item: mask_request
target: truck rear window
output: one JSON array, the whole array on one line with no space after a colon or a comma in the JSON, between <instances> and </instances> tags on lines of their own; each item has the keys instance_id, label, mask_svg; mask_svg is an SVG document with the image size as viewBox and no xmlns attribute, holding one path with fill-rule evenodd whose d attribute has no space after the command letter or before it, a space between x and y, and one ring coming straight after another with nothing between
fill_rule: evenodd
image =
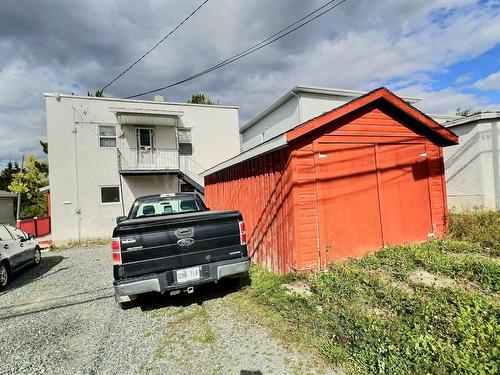
<instances>
[{"instance_id":1,"label":"truck rear window","mask_svg":"<svg viewBox=\"0 0 500 375\"><path fill-rule=\"evenodd\" d=\"M203 211L207 209L203 202L199 197L194 195L192 196L188 195L184 196L161 196L141 199L136 201L133 206L130 218L136 218L154 216L158 216Z\"/></svg>"}]
</instances>

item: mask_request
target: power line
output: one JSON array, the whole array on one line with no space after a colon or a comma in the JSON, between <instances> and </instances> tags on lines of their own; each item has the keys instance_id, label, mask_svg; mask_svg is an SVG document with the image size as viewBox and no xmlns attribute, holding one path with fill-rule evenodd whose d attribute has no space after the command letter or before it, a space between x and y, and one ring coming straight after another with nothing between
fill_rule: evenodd
<instances>
[{"instance_id":1,"label":"power line","mask_svg":"<svg viewBox=\"0 0 500 375\"><path fill-rule=\"evenodd\" d=\"M163 42L181 26L188 20L200 9L210 0L205 0L194 10L181 22L173 29L145 53L132 64L112 80L101 89L102 92L125 74L144 58L157 47Z\"/></svg>"},{"instance_id":2,"label":"power line","mask_svg":"<svg viewBox=\"0 0 500 375\"><path fill-rule=\"evenodd\" d=\"M331 0L320 7L309 13L298 20L256 44L210 67L200 72L183 79L162 87L137 94L125 97L125 99L130 99L149 94L167 89L187 82L209 73L259 50L267 46L268 45L277 41L308 24L326 13L332 11L348 0L342 0L335 4L329 7L328 6L335 2L337 0ZM313 14L317 14L314 17L310 18ZM329 8L322 11L320 11L327 7Z\"/></svg>"}]
</instances>

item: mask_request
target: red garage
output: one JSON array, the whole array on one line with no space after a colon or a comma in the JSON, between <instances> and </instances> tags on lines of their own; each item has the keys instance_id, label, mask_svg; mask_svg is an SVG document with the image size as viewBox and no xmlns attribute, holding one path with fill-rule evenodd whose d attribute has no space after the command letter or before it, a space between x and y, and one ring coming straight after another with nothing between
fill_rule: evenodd
<instances>
[{"instance_id":1,"label":"red garage","mask_svg":"<svg viewBox=\"0 0 500 375\"><path fill-rule=\"evenodd\" d=\"M447 227L447 212L442 147L459 143L457 136L386 89L380 88L306 122L285 133L206 172L205 183L205 194L208 206L212 209L239 209L245 220L249 250L254 260L277 272L323 268L332 260L360 256L387 245L423 241L445 235Z\"/></svg>"}]
</instances>

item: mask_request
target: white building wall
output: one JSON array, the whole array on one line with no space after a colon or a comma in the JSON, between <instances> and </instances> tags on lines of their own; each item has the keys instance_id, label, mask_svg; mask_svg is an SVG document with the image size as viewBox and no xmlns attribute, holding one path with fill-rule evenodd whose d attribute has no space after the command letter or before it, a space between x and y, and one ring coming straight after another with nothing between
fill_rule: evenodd
<instances>
[{"instance_id":1,"label":"white building wall","mask_svg":"<svg viewBox=\"0 0 500 375\"><path fill-rule=\"evenodd\" d=\"M320 94L308 93L300 93L300 123L302 123L320 115L333 109L345 104L356 97L344 97Z\"/></svg>"},{"instance_id":2,"label":"white building wall","mask_svg":"<svg viewBox=\"0 0 500 375\"><path fill-rule=\"evenodd\" d=\"M356 96L349 97L302 92L297 94L281 105L247 129L242 132L242 151L245 151L255 146L279 135L293 128L302 123L340 106L355 98Z\"/></svg>"},{"instance_id":3,"label":"white building wall","mask_svg":"<svg viewBox=\"0 0 500 375\"><path fill-rule=\"evenodd\" d=\"M136 148L135 126L129 125L119 126L114 112L119 108L125 110L157 110L183 112L178 125L191 128L194 160L203 167L208 168L236 155L239 151L238 109L234 107L214 106L159 102L144 102L71 96L62 96L58 99L53 95L46 95L47 132L50 151L48 156L52 211L52 238L56 244L68 241L110 237L117 216L127 213L135 197L142 195L178 191L179 182L176 176L157 175L153 176L124 176L120 179L117 162L117 148L99 148L99 125L116 126L118 135L117 144L118 148ZM177 148L176 127L154 126L156 147ZM123 199L120 203L101 203L100 186L120 186Z\"/></svg>"},{"instance_id":4,"label":"white building wall","mask_svg":"<svg viewBox=\"0 0 500 375\"><path fill-rule=\"evenodd\" d=\"M242 151L245 151L282 133L298 124L300 120L299 107L299 101L297 96L295 96L260 120L242 133Z\"/></svg>"},{"instance_id":5,"label":"white building wall","mask_svg":"<svg viewBox=\"0 0 500 375\"><path fill-rule=\"evenodd\" d=\"M444 150L448 203L450 209L456 211L462 211L478 209L500 210L500 177L498 144L499 136L498 127L495 122L479 120L452 127L452 131L459 136L460 144L455 146L446 147Z\"/></svg>"}]
</instances>

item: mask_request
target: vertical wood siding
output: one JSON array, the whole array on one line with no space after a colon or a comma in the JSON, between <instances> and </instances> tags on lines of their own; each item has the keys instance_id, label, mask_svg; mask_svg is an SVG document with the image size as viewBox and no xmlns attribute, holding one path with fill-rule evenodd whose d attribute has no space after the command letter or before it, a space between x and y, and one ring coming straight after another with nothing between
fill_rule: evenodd
<instances>
[{"instance_id":1,"label":"vertical wood siding","mask_svg":"<svg viewBox=\"0 0 500 375\"><path fill-rule=\"evenodd\" d=\"M294 257L294 208L292 191L293 187L292 170L288 167L290 163L290 153L288 149L282 149L230 167L206 177L205 182L205 198L208 206L213 210L238 209L242 214L246 225L249 253L253 260L276 272L288 272L296 269Z\"/></svg>"}]
</instances>

